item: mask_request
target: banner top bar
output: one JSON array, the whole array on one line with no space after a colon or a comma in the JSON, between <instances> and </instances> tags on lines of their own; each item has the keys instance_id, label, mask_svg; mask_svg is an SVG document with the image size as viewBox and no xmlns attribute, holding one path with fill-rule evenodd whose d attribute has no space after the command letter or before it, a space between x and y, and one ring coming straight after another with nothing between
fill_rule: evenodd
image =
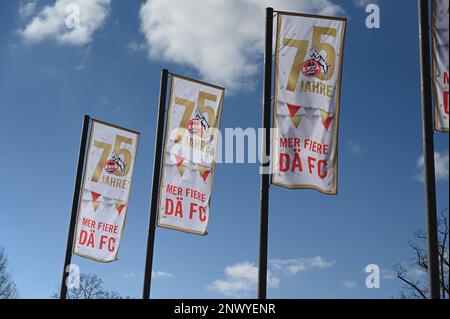
<instances>
[{"instance_id":1,"label":"banner top bar","mask_svg":"<svg viewBox=\"0 0 450 319\"><path fill-rule=\"evenodd\" d=\"M225 88L214 84L209 83L199 80L195 79L185 76L177 74L170 72L169 73L170 75L174 77L176 77L196 83L212 87L217 89L224 90L225 92Z\"/></svg>"},{"instance_id":2,"label":"banner top bar","mask_svg":"<svg viewBox=\"0 0 450 319\"><path fill-rule=\"evenodd\" d=\"M275 10L276 13L282 15L287 15L303 17L311 18L315 18L333 20L342 21L347 22L347 18L343 17L339 17L320 15L313 14L299 13L283 11L277 11Z\"/></svg>"}]
</instances>

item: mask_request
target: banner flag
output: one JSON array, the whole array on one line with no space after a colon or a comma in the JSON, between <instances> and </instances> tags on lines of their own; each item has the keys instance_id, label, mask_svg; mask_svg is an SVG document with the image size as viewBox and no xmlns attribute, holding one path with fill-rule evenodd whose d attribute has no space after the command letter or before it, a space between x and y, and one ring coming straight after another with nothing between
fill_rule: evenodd
<instances>
[{"instance_id":1,"label":"banner flag","mask_svg":"<svg viewBox=\"0 0 450 319\"><path fill-rule=\"evenodd\" d=\"M432 0L432 67L434 90L435 125L435 130L439 131L448 132L449 128L449 107L448 103L449 95L449 0Z\"/></svg>"},{"instance_id":2,"label":"banner flag","mask_svg":"<svg viewBox=\"0 0 450 319\"><path fill-rule=\"evenodd\" d=\"M158 226L205 236L210 214L210 201L214 171L216 149L224 92L223 88L172 74L168 114L165 135L162 175L161 179L158 206Z\"/></svg>"},{"instance_id":3,"label":"banner flag","mask_svg":"<svg viewBox=\"0 0 450 319\"><path fill-rule=\"evenodd\" d=\"M78 217L76 225L76 233L74 251L76 255L101 262L111 262L117 260L117 255L125 224L127 205L129 197L139 137L139 133L94 120L92 127L85 167L81 199L78 211Z\"/></svg>"},{"instance_id":4,"label":"banner flag","mask_svg":"<svg viewBox=\"0 0 450 319\"><path fill-rule=\"evenodd\" d=\"M277 18L277 29L275 63L274 133L272 139L272 184L294 189L314 189L326 194L337 194L337 174L338 126L342 71L343 50L346 25L346 19L342 18L325 17L284 12L279 12Z\"/></svg>"}]
</instances>

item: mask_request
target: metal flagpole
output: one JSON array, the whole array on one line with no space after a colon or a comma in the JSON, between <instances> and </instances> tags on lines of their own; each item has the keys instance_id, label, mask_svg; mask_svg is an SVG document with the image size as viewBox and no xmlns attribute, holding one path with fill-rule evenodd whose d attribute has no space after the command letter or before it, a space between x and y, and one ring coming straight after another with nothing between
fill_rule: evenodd
<instances>
[{"instance_id":1,"label":"metal flagpole","mask_svg":"<svg viewBox=\"0 0 450 319\"><path fill-rule=\"evenodd\" d=\"M89 128L90 117L86 114L84 118L79 153L77 169L74 192L73 198L71 215L69 227L66 251L65 259L62 278L61 285L60 295L60 299L66 299L67 295L67 286L66 282L69 274L69 268L71 261L73 247L75 228L80 196L81 186L83 176L84 160L86 152L86 147Z\"/></svg>"},{"instance_id":2,"label":"metal flagpole","mask_svg":"<svg viewBox=\"0 0 450 319\"><path fill-rule=\"evenodd\" d=\"M270 151L271 105L272 58L273 26L273 8L266 8L266 20L265 43L264 70L264 74L263 85L264 89L263 96L263 128L264 136L262 144L262 154L260 190L260 233L259 256L258 299L266 299L267 295L267 263L268 241L268 223L270 172Z\"/></svg>"},{"instance_id":3,"label":"metal flagpole","mask_svg":"<svg viewBox=\"0 0 450 319\"><path fill-rule=\"evenodd\" d=\"M429 21L428 0L419 0L419 32L420 46L421 68L422 123L424 158L424 177L425 183L426 205L427 231L427 247L430 299L440 299L440 293L439 267L438 246L437 225L436 202L435 173L434 152L432 104L431 81L430 56Z\"/></svg>"},{"instance_id":4,"label":"metal flagpole","mask_svg":"<svg viewBox=\"0 0 450 319\"><path fill-rule=\"evenodd\" d=\"M156 129L156 139L153 172L152 192L148 235L146 259L143 292L143 299L149 299L151 286L154 244L157 214L157 206L159 194L160 176L161 170L164 127L165 114L168 79L168 75L169 73L167 69L163 69L161 73L161 78L159 102L158 117L158 121Z\"/></svg>"}]
</instances>

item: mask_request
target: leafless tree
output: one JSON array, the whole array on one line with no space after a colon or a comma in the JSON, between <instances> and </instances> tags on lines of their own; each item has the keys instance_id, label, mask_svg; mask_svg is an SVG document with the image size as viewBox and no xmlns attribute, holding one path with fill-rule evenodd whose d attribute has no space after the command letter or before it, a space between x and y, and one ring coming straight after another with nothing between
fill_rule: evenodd
<instances>
[{"instance_id":1,"label":"leafless tree","mask_svg":"<svg viewBox=\"0 0 450 319\"><path fill-rule=\"evenodd\" d=\"M8 261L6 253L3 247L0 247L0 299L12 299L17 298L18 293L16 285L14 281L8 268Z\"/></svg>"},{"instance_id":2,"label":"leafless tree","mask_svg":"<svg viewBox=\"0 0 450 319\"><path fill-rule=\"evenodd\" d=\"M103 280L96 275L89 273L85 274L81 273L79 280L79 284L75 287L68 289L67 294L67 299L123 299L118 293L114 291L110 291L106 290L103 286ZM52 297L59 298L59 293L54 293Z\"/></svg>"},{"instance_id":3,"label":"leafless tree","mask_svg":"<svg viewBox=\"0 0 450 319\"><path fill-rule=\"evenodd\" d=\"M408 265L398 264L394 267L398 278L404 283L400 297L405 298L418 298L427 299L429 294L428 283L428 263L426 247L427 241L426 235L423 230L416 232L414 241L410 241L409 245L413 252L412 262ZM438 220L438 248L440 272L440 276L441 298L445 299L449 299L449 238L448 215L447 209L443 209Z\"/></svg>"}]
</instances>

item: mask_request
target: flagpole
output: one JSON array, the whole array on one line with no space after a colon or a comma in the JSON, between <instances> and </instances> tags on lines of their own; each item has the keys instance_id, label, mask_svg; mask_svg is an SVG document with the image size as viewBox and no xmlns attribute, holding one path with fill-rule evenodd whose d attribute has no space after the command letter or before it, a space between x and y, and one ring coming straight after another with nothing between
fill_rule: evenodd
<instances>
[{"instance_id":1,"label":"flagpole","mask_svg":"<svg viewBox=\"0 0 450 319\"><path fill-rule=\"evenodd\" d=\"M437 222L436 205L435 171L434 152L432 102L430 56L429 21L428 0L419 0L419 32L420 46L421 68L421 96L422 118L423 143L424 155L424 173L426 205L427 233L427 246L429 283L430 299L440 299L439 261L438 252Z\"/></svg>"},{"instance_id":2,"label":"flagpole","mask_svg":"<svg viewBox=\"0 0 450 319\"><path fill-rule=\"evenodd\" d=\"M167 69L163 69L161 73L160 92L159 100L158 119L156 130L156 136L155 153L153 165L153 177L149 225L148 234L146 259L143 290L143 299L150 299L150 294L152 274L154 243L156 227L157 211L157 206L159 194L160 177L162 160L163 137L164 133L164 126L166 102L168 79L168 75L169 73Z\"/></svg>"},{"instance_id":3,"label":"flagpole","mask_svg":"<svg viewBox=\"0 0 450 319\"><path fill-rule=\"evenodd\" d=\"M88 115L84 115L84 119L83 123L81 140L80 145L75 184L72 205L71 215L69 227L65 259L62 277L60 295L60 299L66 299L67 295L67 287L66 283L69 272L69 267L71 263L71 259L72 255L74 238L75 228L79 204L79 201L81 189L81 185L83 176L84 160L86 152L86 147L89 128L90 118Z\"/></svg>"},{"instance_id":4,"label":"flagpole","mask_svg":"<svg viewBox=\"0 0 450 319\"><path fill-rule=\"evenodd\" d=\"M270 7L266 9L265 49L264 62L264 72L263 85L264 89L263 96L263 133L261 166L260 197L260 235L259 252L258 299L266 299L267 295L267 266L268 244L268 226L269 204L270 168L270 152L271 142L270 138L271 118L271 94L272 88L271 84L272 78L272 59L273 25L273 16L274 10Z\"/></svg>"}]
</instances>

